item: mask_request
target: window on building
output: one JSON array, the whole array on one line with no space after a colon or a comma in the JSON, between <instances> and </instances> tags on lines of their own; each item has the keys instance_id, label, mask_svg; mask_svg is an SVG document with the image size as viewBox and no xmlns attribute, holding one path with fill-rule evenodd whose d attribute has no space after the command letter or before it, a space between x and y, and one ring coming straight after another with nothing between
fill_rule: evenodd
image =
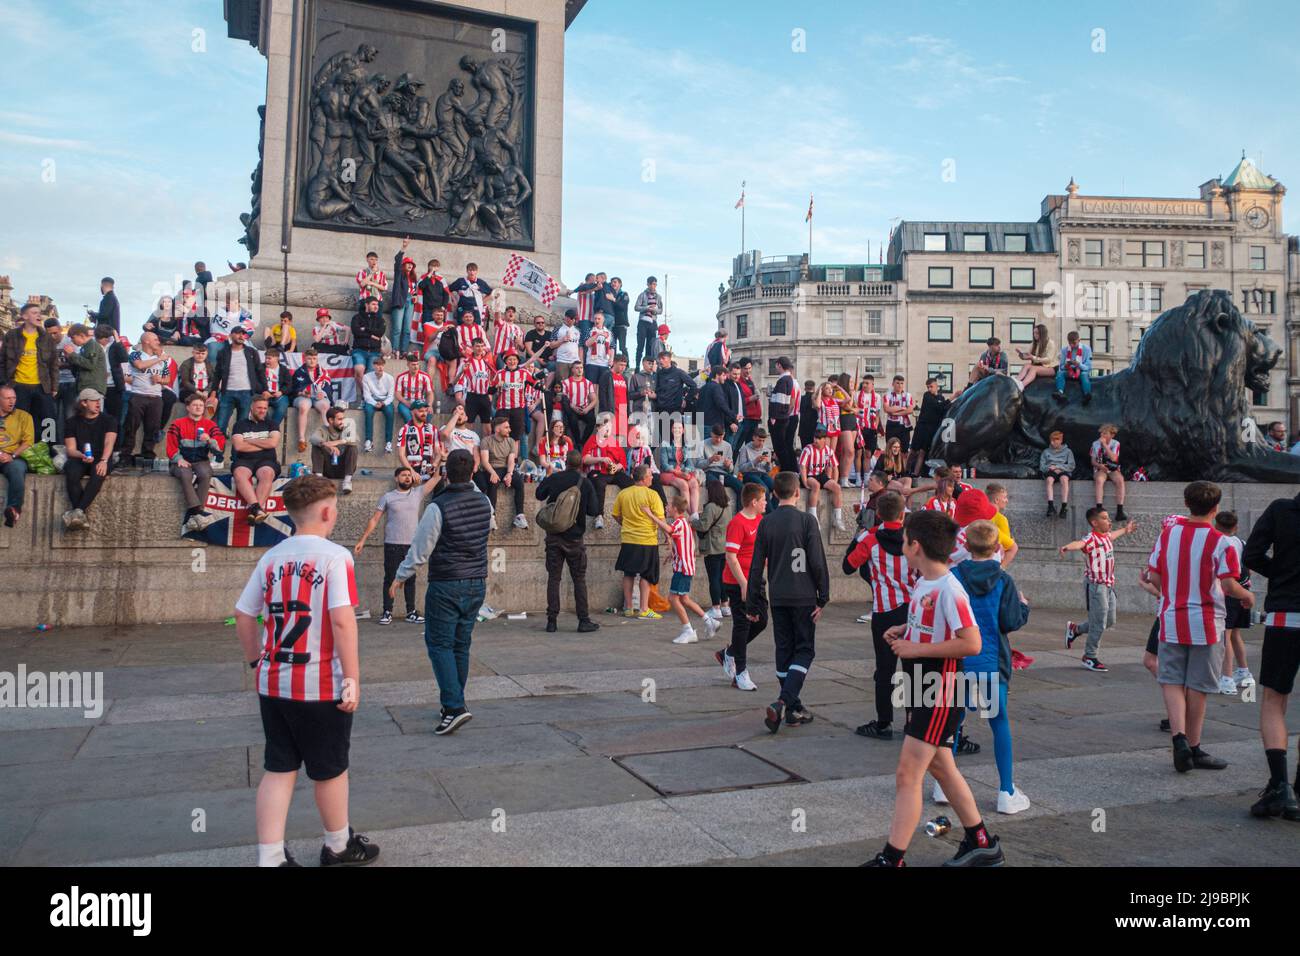
<instances>
[{"instance_id":1,"label":"window on building","mask_svg":"<svg viewBox=\"0 0 1300 956\"><path fill-rule=\"evenodd\" d=\"M1010 285L1012 289L1033 289L1035 286L1035 270L1032 268L1012 268L1010 275Z\"/></svg>"},{"instance_id":2,"label":"window on building","mask_svg":"<svg viewBox=\"0 0 1300 956\"><path fill-rule=\"evenodd\" d=\"M1252 404L1255 406L1267 406L1269 398L1269 391L1265 390L1261 391L1257 390L1252 390Z\"/></svg>"},{"instance_id":3,"label":"window on building","mask_svg":"<svg viewBox=\"0 0 1300 956\"><path fill-rule=\"evenodd\" d=\"M879 268L866 268L864 271L864 282L879 282L883 280L883 269Z\"/></svg>"},{"instance_id":4,"label":"window on building","mask_svg":"<svg viewBox=\"0 0 1300 956\"><path fill-rule=\"evenodd\" d=\"M1140 313L1144 311L1144 304L1145 300L1143 283L1135 282L1129 285L1129 309L1130 313Z\"/></svg>"},{"instance_id":5,"label":"window on building","mask_svg":"<svg viewBox=\"0 0 1300 956\"><path fill-rule=\"evenodd\" d=\"M1103 289L1099 283L1090 283L1084 286L1084 314L1088 316L1097 316L1102 314L1103 306Z\"/></svg>"},{"instance_id":6,"label":"window on building","mask_svg":"<svg viewBox=\"0 0 1300 956\"><path fill-rule=\"evenodd\" d=\"M1008 366L1008 372L1011 377L1017 377L1023 368L1023 364L1013 364Z\"/></svg>"},{"instance_id":7,"label":"window on building","mask_svg":"<svg viewBox=\"0 0 1300 956\"><path fill-rule=\"evenodd\" d=\"M1095 379L1107 376L1110 372L1110 370L1105 368L1094 367L1091 372L1091 377Z\"/></svg>"},{"instance_id":8,"label":"window on building","mask_svg":"<svg viewBox=\"0 0 1300 956\"><path fill-rule=\"evenodd\" d=\"M994 334L994 320L990 318L971 318L968 323L969 341L973 343L983 343Z\"/></svg>"},{"instance_id":9,"label":"window on building","mask_svg":"<svg viewBox=\"0 0 1300 956\"><path fill-rule=\"evenodd\" d=\"M1110 350L1110 327L1106 325L1083 325L1079 327L1081 341L1091 347L1094 353L1108 354Z\"/></svg>"},{"instance_id":10,"label":"window on building","mask_svg":"<svg viewBox=\"0 0 1300 956\"><path fill-rule=\"evenodd\" d=\"M1125 265L1130 267L1151 268L1164 268L1164 244L1160 241L1125 240Z\"/></svg>"},{"instance_id":11,"label":"window on building","mask_svg":"<svg viewBox=\"0 0 1300 956\"><path fill-rule=\"evenodd\" d=\"M1193 269L1203 269L1205 266L1205 245L1204 241L1190 241L1185 244L1185 252L1184 263L1186 268Z\"/></svg>"},{"instance_id":12,"label":"window on building","mask_svg":"<svg viewBox=\"0 0 1300 956\"><path fill-rule=\"evenodd\" d=\"M1025 234L1006 234L1004 237L1004 251L1008 252L1023 253L1028 251L1028 236Z\"/></svg>"},{"instance_id":13,"label":"window on building","mask_svg":"<svg viewBox=\"0 0 1300 956\"><path fill-rule=\"evenodd\" d=\"M1163 286L1157 285L1149 285L1147 292L1147 306L1148 310L1154 313L1160 313L1163 309Z\"/></svg>"},{"instance_id":14,"label":"window on building","mask_svg":"<svg viewBox=\"0 0 1300 956\"><path fill-rule=\"evenodd\" d=\"M1204 285L1189 285L1191 284L1185 286L1185 296L1190 297L1196 293L1204 290L1208 287Z\"/></svg>"},{"instance_id":15,"label":"window on building","mask_svg":"<svg viewBox=\"0 0 1300 956\"><path fill-rule=\"evenodd\" d=\"M834 268L828 267L826 271L826 281L832 283L841 283L845 281L845 268Z\"/></svg>"},{"instance_id":16,"label":"window on building","mask_svg":"<svg viewBox=\"0 0 1300 956\"><path fill-rule=\"evenodd\" d=\"M837 356L828 356L823 359L823 369L826 376L837 375L844 373L844 361L843 357Z\"/></svg>"},{"instance_id":17,"label":"window on building","mask_svg":"<svg viewBox=\"0 0 1300 956\"><path fill-rule=\"evenodd\" d=\"M738 314L736 318L736 339L744 339L748 337L748 314Z\"/></svg>"},{"instance_id":18,"label":"window on building","mask_svg":"<svg viewBox=\"0 0 1300 956\"><path fill-rule=\"evenodd\" d=\"M883 316L881 310L868 310L866 318L866 332L870 335L880 335L883 331Z\"/></svg>"},{"instance_id":19,"label":"window on building","mask_svg":"<svg viewBox=\"0 0 1300 956\"><path fill-rule=\"evenodd\" d=\"M784 312L771 312L769 315L769 335L774 336L782 336L786 335L786 316Z\"/></svg>"},{"instance_id":20,"label":"window on building","mask_svg":"<svg viewBox=\"0 0 1300 956\"><path fill-rule=\"evenodd\" d=\"M987 267L971 267L969 270L969 286L973 289L991 289L994 285L994 269Z\"/></svg>"},{"instance_id":21,"label":"window on building","mask_svg":"<svg viewBox=\"0 0 1300 956\"><path fill-rule=\"evenodd\" d=\"M844 314L843 310L828 310L825 314L825 328L827 336L842 336L844 333Z\"/></svg>"},{"instance_id":22,"label":"window on building","mask_svg":"<svg viewBox=\"0 0 1300 956\"><path fill-rule=\"evenodd\" d=\"M953 389L953 363L928 363L926 376L927 380L931 378L938 379L940 393L950 393Z\"/></svg>"},{"instance_id":23,"label":"window on building","mask_svg":"<svg viewBox=\"0 0 1300 956\"><path fill-rule=\"evenodd\" d=\"M1010 333L1009 337L1012 344L1019 344L1032 343L1035 320L1031 318L1011 318L1010 323Z\"/></svg>"},{"instance_id":24,"label":"window on building","mask_svg":"<svg viewBox=\"0 0 1300 956\"><path fill-rule=\"evenodd\" d=\"M1099 239L1084 239L1084 265L1091 267L1101 267L1103 264L1103 240Z\"/></svg>"},{"instance_id":25,"label":"window on building","mask_svg":"<svg viewBox=\"0 0 1300 956\"><path fill-rule=\"evenodd\" d=\"M925 233L923 241L923 250L929 252L947 252L947 233Z\"/></svg>"},{"instance_id":26,"label":"window on building","mask_svg":"<svg viewBox=\"0 0 1300 956\"><path fill-rule=\"evenodd\" d=\"M1250 313L1276 315L1276 294L1273 290L1253 289L1244 289L1242 299L1243 303L1242 310Z\"/></svg>"},{"instance_id":27,"label":"window on building","mask_svg":"<svg viewBox=\"0 0 1300 956\"><path fill-rule=\"evenodd\" d=\"M883 375L883 359L876 357L868 357L863 359L862 371L864 375L870 375L879 380Z\"/></svg>"},{"instance_id":28,"label":"window on building","mask_svg":"<svg viewBox=\"0 0 1300 956\"><path fill-rule=\"evenodd\" d=\"M968 253L975 252L987 252L987 235L982 233L968 233L963 235L963 251Z\"/></svg>"},{"instance_id":29,"label":"window on building","mask_svg":"<svg viewBox=\"0 0 1300 956\"><path fill-rule=\"evenodd\" d=\"M769 358L767 367L769 376L779 376L782 370L778 368L776 358Z\"/></svg>"},{"instance_id":30,"label":"window on building","mask_svg":"<svg viewBox=\"0 0 1300 956\"><path fill-rule=\"evenodd\" d=\"M1266 254L1264 246L1251 245L1250 248L1250 270L1264 270L1266 267Z\"/></svg>"},{"instance_id":31,"label":"window on building","mask_svg":"<svg viewBox=\"0 0 1300 956\"><path fill-rule=\"evenodd\" d=\"M953 321L951 317L930 317L928 321L928 340L932 342L953 342L952 329Z\"/></svg>"},{"instance_id":32,"label":"window on building","mask_svg":"<svg viewBox=\"0 0 1300 956\"><path fill-rule=\"evenodd\" d=\"M953 271L951 267L937 267L931 266L928 271L928 283L931 288L952 288L953 280Z\"/></svg>"}]
</instances>

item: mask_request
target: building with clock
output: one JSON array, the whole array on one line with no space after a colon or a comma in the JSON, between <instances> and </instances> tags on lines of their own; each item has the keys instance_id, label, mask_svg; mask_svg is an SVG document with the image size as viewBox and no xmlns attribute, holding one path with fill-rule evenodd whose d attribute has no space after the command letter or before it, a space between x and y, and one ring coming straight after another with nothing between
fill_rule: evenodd
<instances>
[{"instance_id":1,"label":"building with clock","mask_svg":"<svg viewBox=\"0 0 1300 956\"><path fill-rule=\"evenodd\" d=\"M903 221L893 232L884 264L817 265L800 256L764 258L755 251L735 258L729 283L720 293L718 320L728 331L733 353L754 357L756 379L772 381L771 362L782 353L794 359L799 380L864 369L881 379L903 372L912 391L920 392L927 377L937 377L946 391L962 387L987 338L1000 337L1015 373L1020 368L1016 350L1028 348L1034 324L1045 323L1058 346L1073 329L1093 348L1096 377L1126 367L1147 328L1160 313L1202 288L1230 289L1238 306L1285 351L1267 391L1251 395L1259 424L1282 419L1293 432L1300 424L1300 349L1293 326L1300 318L1300 247L1281 228L1284 187L1243 157L1226 177L1209 179L1192 198L1089 196L1072 179L1064 193L1043 198L1038 220L1017 222Z\"/></svg>"}]
</instances>

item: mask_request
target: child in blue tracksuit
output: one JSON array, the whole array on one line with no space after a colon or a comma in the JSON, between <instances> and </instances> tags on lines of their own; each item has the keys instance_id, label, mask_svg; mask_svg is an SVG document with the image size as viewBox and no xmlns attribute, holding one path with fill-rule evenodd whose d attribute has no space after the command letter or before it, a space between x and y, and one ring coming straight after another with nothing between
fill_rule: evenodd
<instances>
[{"instance_id":1,"label":"child in blue tracksuit","mask_svg":"<svg viewBox=\"0 0 1300 956\"><path fill-rule=\"evenodd\" d=\"M1012 814L1030 807L1029 799L1014 785L1012 740L1007 709L1007 691L1012 670L1010 645L1006 635L1023 627L1028 620L1029 609L1012 578L993 557L998 545L999 531L992 522L978 521L966 527L966 547L972 557L954 566L952 570L968 594L972 610L981 633L982 645L980 653L964 659L964 673L981 675L978 685L996 687L996 710L990 698L988 721L994 737L995 757L999 775L998 812ZM954 754L961 740L961 723L954 738Z\"/></svg>"}]
</instances>

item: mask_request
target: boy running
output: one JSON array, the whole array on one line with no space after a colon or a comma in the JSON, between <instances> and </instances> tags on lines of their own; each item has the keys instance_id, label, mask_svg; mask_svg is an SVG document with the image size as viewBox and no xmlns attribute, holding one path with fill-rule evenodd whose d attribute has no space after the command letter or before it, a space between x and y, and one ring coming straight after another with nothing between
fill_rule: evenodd
<instances>
[{"instance_id":1,"label":"boy running","mask_svg":"<svg viewBox=\"0 0 1300 956\"><path fill-rule=\"evenodd\" d=\"M334 482L312 475L290 481L282 495L297 532L262 556L236 604L236 631L250 667L254 669L265 736L264 774L257 791L256 810L259 866L299 866L285 848L285 826L299 767L305 764L308 777L315 782L315 797L325 831L320 858L321 866L364 865L374 861L381 849L350 829L348 817L348 756L353 716L359 701L359 662L355 607L357 600L353 561L347 550L327 540L339 517ZM259 636L258 615L266 621Z\"/></svg>"},{"instance_id":2,"label":"boy running","mask_svg":"<svg viewBox=\"0 0 1300 956\"><path fill-rule=\"evenodd\" d=\"M904 856L922 813L922 785L926 772L932 773L966 830L957 853L946 866L1000 866L1005 862L998 838L987 833L968 784L957 768L951 746L961 710L956 704L955 685L963 658L979 654L983 642L965 590L949 570L948 560L956 545L957 523L940 511L923 511L911 514L904 528L904 553L911 569L921 574L909 601L907 623L893 626L883 636L901 660L920 660L922 675L940 674L941 693L933 706L908 707L904 741L897 771L896 801L889 840L867 867L903 867Z\"/></svg>"},{"instance_id":3,"label":"boy running","mask_svg":"<svg viewBox=\"0 0 1300 956\"><path fill-rule=\"evenodd\" d=\"M698 643L698 635L689 622L688 610L700 617L704 623L707 638L712 638L720 626L719 620L705 613L698 603L689 596L695 568L696 537L687 515L688 503L685 496L679 494L669 501L669 515L671 522L659 518L649 505L643 504L640 510L669 537L671 543L673 572L669 589L669 603L683 628L674 640L674 644Z\"/></svg>"},{"instance_id":4,"label":"boy running","mask_svg":"<svg viewBox=\"0 0 1300 956\"><path fill-rule=\"evenodd\" d=\"M1114 556L1113 541L1136 530L1136 522L1130 520L1123 528L1112 530L1110 517L1103 506L1094 506L1085 513L1092 531L1083 539L1071 542L1058 549L1063 557L1067 552L1082 551L1085 558L1085 606L1088 616L1087 621L1080 623L1067 621L1065 631L1065 645L1068 650L1078 636L1086 634L1088 638L1082 658L1082 666L1093 671L1105 672L1109 669L1096 657L1101 638L1107 628L1116 624L1117 596L1115 591Z\"/></svg>"}]
</instances>

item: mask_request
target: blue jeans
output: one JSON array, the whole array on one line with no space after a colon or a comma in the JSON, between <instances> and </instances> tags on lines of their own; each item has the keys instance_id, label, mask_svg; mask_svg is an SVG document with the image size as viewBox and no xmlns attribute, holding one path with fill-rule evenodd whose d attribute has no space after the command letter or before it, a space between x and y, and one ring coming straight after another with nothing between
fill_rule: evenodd
<instances>
[{"instance_id":1,"label":"blue jeans","mask_svg":"<svg viewBox=\"0 0 1300 956\"><path fill-rule=\"evenodd\" d=\"M380 351L370 351L362 349L354 349L351 355L354 368L357 367L363 367L366 373L372 371L375 359L379 357Z\"/></svg>"},{"instance_id":2,"label":"blue jeans","mask_svg":"<svg viewBox=\"0 0 1300 956\"><path fill-rule=\"evenodd\" d=\"M280 396L269 400L268 413L268 421L277 427L281 424L286 416L290 401L287 395L281 394Z\"/></svg>"},{"instance_id":3,"label":"blue jeans","mask_svg":"<svg viewBox=\"0 0 1300 956\"><path fill-rule=\"evenodd\" d=\"M253 393L249 390L225 391L220 396L215 424L228 436L230 431L228 426L231 412L236 411L236 422L248 417ZM219 462L223 460L223 454L219 453L215 459Z\"/></svg>"},{"instance_id":4,"label":"blue jeans","mask_svg":"<svg viewBox=\"0 0 1300 956\"><path fill-rule=\"evenodd\" d=\"M409 299L403 306L392 309L390 313L389 338L392 349L400 354L405 354L410 344L410 327L414 314L414 302Z\"/></svg>"},{"instance_id":5,"label":"blue jeans","mask_svg":"<svg viewBox=\"0 0 1300 956\"><path fill-rule=\"evenodd\" d=\"M390 402L382 406L376 406L370 403L364 403L364 439L368 442L373 440L373 417L376 412L382 412L385 419L385 442L391 442L393 434L394 422L394 404Z\"/></svg>"},{"instance_id":6,"label":"blue jeans","mask_svg":"<svg viewBox=\"0 0 1300 956\"><path fill-rule=\"evenodd\" d=\"M397 413L400 417L403 425L410 422L412 418L412 413L408 405L404 405L399 403L395 403Z\"/></svg>"},{"instance_id":7,"label":"blue jeans","mask_svg":"<svg viewBox=\"0 0 1300 956\"><path fill-rule=\"evenodd\" d=\"M227 343L215 341L207 343L208 354L207 361L215 368L220 354L223 349L227 347Z\"/></svg>"},{"instance_id":8,"label":"blue jeans","mask_svg":"<svg viewBox=\"0 0 1300 956\"><path fill-rule=\"evenodd\" d=\"M1084 396L1091 394L1091 378L1089 374L1082 372L1078 380ZM1056 390L1063 393L1065 389L1066 377L1066 370L1062 367L1057 370L1055 381Z\"/></svg>"},{"instance_id":9,"label":"blue jeans","mask_svg":"<svg viewBox=\"0 0 1300 956\"><path fill-rule=\"evenodd\" d=\"M714 471L706 471L706 481L719 481L723 483L725 487L734 492L736 500L736 511L741 510L741 495L743 487L742 481L733 474L728 472Z\"/></svg>"},{"instance_id":10,"label":"blue jeans","mask_svg":"<svg viewBox=\"0 0 1300 956\"><path fill-rule=\"evenodd\" d=\"M27 463L20 458L14 458L13 460L0 466L0 475L4 476L7 481L7 488L5 506L21 509L24 501L25 485L25 480L28 470Z\"/></svg>"},{"instance_id":11,"label":"blue jeans","mask_svg":"<svg viewBox=\"0 0 1300 956\"><path fill-rule=\"evenodd\" d=\"M775 505L774 485L772 477L768 473L754 471L744 473L743 480L746 483L756 483L765 487L768 493L767 500L767 511L769 512L774 509Z\"/></svg>"},{"instance_id":12,"label":"blue jeans","mask_svg":"<svg viewBox=\"0 0 1300 956\"><path fill-rule=\"evenodd\" d=\"M465 708L464 689L469 675L470 645L477 614L485 599L486 585L484 578L453 580L430 580L426 594L426 610L425 643L439 690L443 712L460 711Z\"/></svg>"}]
</instances>

